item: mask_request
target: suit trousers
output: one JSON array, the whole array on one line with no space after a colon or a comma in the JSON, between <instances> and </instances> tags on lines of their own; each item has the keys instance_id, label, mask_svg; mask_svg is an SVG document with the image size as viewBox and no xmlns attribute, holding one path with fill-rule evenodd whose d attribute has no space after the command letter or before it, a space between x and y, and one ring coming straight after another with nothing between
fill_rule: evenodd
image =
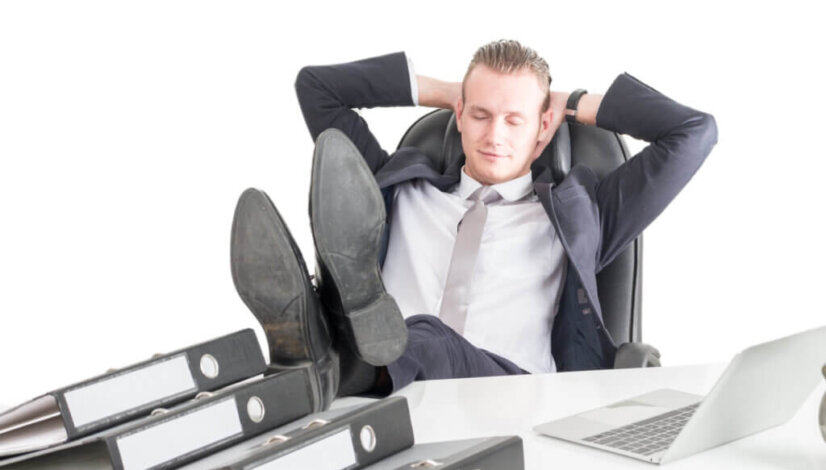
<instances>
[{"instance_id":1,"label":"suit trousers","mask_svg":"<svg viewBox=\"0 0 826 470\"><path fill-rule=\"evenodd\" d=\"M416 380L425 380L525 374L529 373L507 359L473 345L434 315L422 314L409 317L405 320L408 330L408 342L405 351L401 357L387 366L387 370L392 382L392 392L396 391Z\"/></svg>"}]
</instances>

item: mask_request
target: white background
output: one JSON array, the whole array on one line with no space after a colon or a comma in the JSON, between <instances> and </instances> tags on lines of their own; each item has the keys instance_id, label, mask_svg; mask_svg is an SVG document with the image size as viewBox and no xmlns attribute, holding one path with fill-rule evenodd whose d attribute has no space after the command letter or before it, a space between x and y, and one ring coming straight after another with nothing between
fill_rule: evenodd
<instances>
[{"instance_id":1,"label":"white background","mask_svg":"<svg viewBox=\"0 0 826 470\"><path fill-rule=\"evenodd\" d=\"M665 365L725 361L747 345L825 323L822 296L824 171L823 110L826 105L822 16L798 2L735 6L717 2L472 2L410 1L403 10L390 2L232 2L166 1L88 2L3 1L0 9L0 403L11 405L65 384L246 327L255 327L264 346L263 333L234 291L229 270L229 229L237 196L249 185L269 192L312 266L313 252L306 210L312 145L294 96L293 81L301 65L342 62L405 49L414 60L418 73L459 81L476 46L497 38L515 38L537 49L550 63L556 89L604 91L619 72L627 71L679 101L716 115L721 140L692 182L644 235L644 340L661 348ZM403 131L425 108L367 110L364 115L385 148L394 149Z\"/></svg>"}]
</instances>

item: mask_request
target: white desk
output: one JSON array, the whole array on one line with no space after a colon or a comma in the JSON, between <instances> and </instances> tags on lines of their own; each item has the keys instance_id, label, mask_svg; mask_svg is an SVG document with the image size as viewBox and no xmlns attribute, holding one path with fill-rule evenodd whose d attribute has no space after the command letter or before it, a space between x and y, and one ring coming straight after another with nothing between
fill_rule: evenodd
<instances>
[{"instance_id":1,"label":"white desk","mask_svg":"<svg viewBox=\"0 0 826 470\"><path fill-rule=\"evenodd\" d=\"M408 398L417 443L500 435L520 435L524 443L527 470L571 468L583 469L602 468L657 468L652 464L542 436L531 430L537 424L660 388L670 388L705 395L725 368L725 364L605 371L416 382L397 393ZM820 436L817 412L826 384L821 383L789 423L667 465L669 469L703 468L750 469L826 469L826 444ZM336 400L335 407L367 402L368 399L350 397Z\"/></svg>"}]
</instances>

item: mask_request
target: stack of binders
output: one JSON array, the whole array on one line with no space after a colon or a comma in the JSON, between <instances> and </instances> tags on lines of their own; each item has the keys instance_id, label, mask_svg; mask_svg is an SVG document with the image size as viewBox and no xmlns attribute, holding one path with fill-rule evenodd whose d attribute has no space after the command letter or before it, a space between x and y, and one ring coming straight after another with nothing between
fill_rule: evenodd
<instances>
[{"instance_id":1,"label":"stack of binders","mask_svg":"<svg viewBox=\"0 0 826 470\"><path fill-rule=\"evenodd\" d=\"M524 459L521 439L516 436L484 438L423 444L415 444L407 401L404 397L391 397L367 405L332 410L316 413L182 467L181 470L350 470L354 469L391 470L436 468L443 470L474 469L481 470L524 470Z\"/></svg>"},{"instance_id":2,"label":"stack of binders","mask_svg":"<svg viewBox=\"0 0 826 470\"><path fill-rule=\"evenodd\" d=\"M363 406L322 411L314 410L310 377L304 368L266 375L267 368L253 331L247 329L115 371L47 394L0 414L0 460L0 470L74 470L245 469L305 469L322 470L436 468L443 470L471 467L481 470L520 470L524 468L522 442L518 437L500 437L415 445L408 406L405 398L393 397Z\"/></svg>"}]
</instances>

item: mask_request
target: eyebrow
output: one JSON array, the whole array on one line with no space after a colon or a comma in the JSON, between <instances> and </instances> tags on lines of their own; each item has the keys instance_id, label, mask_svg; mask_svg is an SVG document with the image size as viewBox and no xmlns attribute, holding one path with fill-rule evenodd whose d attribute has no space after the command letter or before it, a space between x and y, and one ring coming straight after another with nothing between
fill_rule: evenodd
<instances>
[{"instance_id":1,"label":"eyebrow","mask_svg":"<svg viewBox=\"0 0 826 470\"><path fill-rule=\"evenodd\" d=\"M469 107L471 112L482 112L486 114L493 114L489 110L481 106L475 105L470 105ZM520 118L525 119L525 115L518 111L506 111L505 114L512 115Z\"/></svg>"}]
</instances>

